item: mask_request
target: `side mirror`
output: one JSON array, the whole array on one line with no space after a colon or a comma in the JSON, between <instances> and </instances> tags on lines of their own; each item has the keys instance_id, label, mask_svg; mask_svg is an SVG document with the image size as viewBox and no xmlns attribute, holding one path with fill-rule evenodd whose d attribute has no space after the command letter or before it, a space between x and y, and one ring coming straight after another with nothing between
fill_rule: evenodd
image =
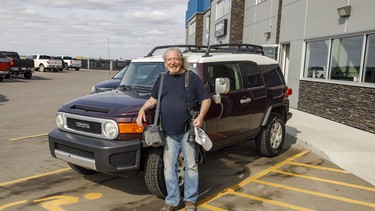
<instances>
[{"instance_id":1,"label":"side mirror","mask_svg":"<svg viewBox=\"0 0 375 211\"><path fill-rule=\"evenodd\" d=\"M216 78L215 83L215 95L213 95L213 100L216 104L220 104L221 102L221 95L219 94L227 94L229 92L230 88L230 79L228 78Z\"/></svg>"}]
</instances>

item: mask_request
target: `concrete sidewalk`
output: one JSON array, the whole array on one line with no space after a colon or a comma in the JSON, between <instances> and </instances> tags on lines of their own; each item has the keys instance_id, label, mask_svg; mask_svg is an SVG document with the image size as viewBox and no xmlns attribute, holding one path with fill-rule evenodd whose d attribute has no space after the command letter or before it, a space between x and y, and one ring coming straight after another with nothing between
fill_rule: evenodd
<instances>
[{"instance_id":1,"label":"concrete sidewalk","mask_svg":"<svg viewBox=\"0 0 375 211\"><path fill-rule=\"evenodd\" d=\"M375 134L356 129L336 122L293 109L289 111L294 114L291 119L287 122L286 127L287 134L296 138L297 144L310 151L334 163L343 169L348 171L375 186Z\"/></svg>"}]
</instances>

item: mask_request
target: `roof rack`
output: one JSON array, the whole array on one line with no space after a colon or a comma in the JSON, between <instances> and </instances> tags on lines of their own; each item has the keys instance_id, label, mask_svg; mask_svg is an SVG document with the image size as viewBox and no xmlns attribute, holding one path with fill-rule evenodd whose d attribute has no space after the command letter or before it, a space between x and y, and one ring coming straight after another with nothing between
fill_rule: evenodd
<instances>
[{"instance_id":1,"label":"roof rack","mask_svg":"<svg viewBox=\"0 0 375 211\"><path fill-rule=\"evenodd\" d=\"M205 49L209 46L201 45L165 45L163 46L158 46L152 49L145 57L148 57L153 56L153 53L158 50L163 49L165 49L174 47L179 48L186 48L183 52L183 53L190 52L201 52L203 53L207 51Z\"/></svg>"},{"instance_id":2,"label":"roof rack","mask_svg":"<svg viewBox=\"0 0 375 211\"><path fill-rule=\"evenodd\" d=\"M230 43L232 44L217 44L209 45L203 57L207 57L211 56L210 53L220 53L224 52L236 54L246 53L257 54L263 54L263 47L259 45L250 44L246 44L240 43L236 44Z\"/></svg>"}]
</instances>

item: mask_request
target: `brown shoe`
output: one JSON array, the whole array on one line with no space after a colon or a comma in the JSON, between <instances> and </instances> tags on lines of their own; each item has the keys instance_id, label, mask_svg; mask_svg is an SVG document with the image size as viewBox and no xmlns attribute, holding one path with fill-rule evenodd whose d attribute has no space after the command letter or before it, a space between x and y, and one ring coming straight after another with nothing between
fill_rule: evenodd
<instances>
[{"instance_id":1,"label":"brown shoe","mask_svg":"<svg viewBox=\"0 0 375 211\"><path fill-rule=\"evenodd\" d=\"M190 202L185 202L185 211L196 211L196 208L194 203Z\"/></svg>"},{"instance_id":2,"label":"brown shoe","mask_svg":"<svg viewBox=\"0 0 375 211\"><path fill-rule=\"evenodd\" d=\"M174 206L170 206L172 205L165 204L165 206L159 210L162 211L176 211L176 207Z\"/></svg>"}]
</instances>

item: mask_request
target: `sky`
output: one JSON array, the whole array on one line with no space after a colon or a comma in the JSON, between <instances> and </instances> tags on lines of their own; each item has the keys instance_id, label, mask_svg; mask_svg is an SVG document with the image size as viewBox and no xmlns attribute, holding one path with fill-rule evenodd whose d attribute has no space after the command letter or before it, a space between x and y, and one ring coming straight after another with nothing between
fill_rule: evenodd
<instances>
[{"instance_id":1,"label":"sky","mask_svg":"<svg viewBox=\"0 0 375 211\"><path fill-rule=\"evenodd\" d=\"M0 7L0 50L15 51L24 56L31 54L47 54L52 56L65 55L74 57L112 59L130 59L146 55L152 48L158 45L184 44L186 35L185 30L185 16L189 0L1 0Z\"/></svg>"}]
</instances>

